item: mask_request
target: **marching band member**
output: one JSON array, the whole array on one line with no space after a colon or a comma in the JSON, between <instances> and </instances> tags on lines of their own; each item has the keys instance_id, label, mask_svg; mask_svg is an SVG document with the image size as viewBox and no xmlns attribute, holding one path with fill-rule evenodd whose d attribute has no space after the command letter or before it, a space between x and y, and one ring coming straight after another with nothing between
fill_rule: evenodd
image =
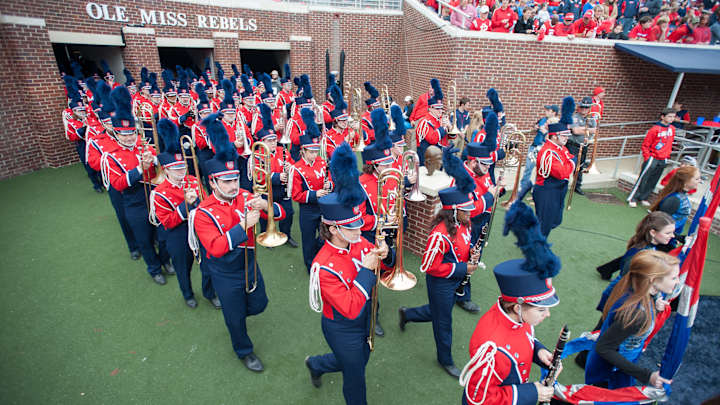
<instances>
[{"instance_id":1,"label":"marching band member","mask_svg":"<svg viewBox=\"0 0 720 405\"><path fill-rule=\"evenodd\" d=\"M362 230L363 237L373 243L375 242L375 234L378 205L378 182L380 174L385 170L392 167L393 161L393 157L390 151L392 147L392 143L389 137L387 118L382 108L377 108L371 113L372 124L375 129L375 134L376 138L374 143L365 147L361 154L364 164L363 169L363 173L360 177L360 182L367 197L365 203L360 205L360 210L362 214L364 223ZM384 192L388 193L396 188L387 183Z\"/></svg>"},{"instance_id":2,"label":"marching band member","mask_svg":"<svg viewBox=\"0 0 720 405\"><path fill-rule=\"evenodd\" d=\"M163 285L167 282L162 274L163 263L168 274L174 274L174 270L169 260L164 244L161 240L157 251L155 247L155 229L148 219L148 208L145 192L145 187L155 176L155 151L152 146L145 146L144 142L138 136L135 120L132 114L130 94L125 87L119 87L111 92L111 99L115 106L115 113L112 119L112 123L119 147L114 150L105 152L102 158L102 169L104 181L122 194L122 198L126 217L138 244L149 274L156 283Z\"/></svg>"},{"instance_id":3,"label":"marching band member","mask_svg":"<svg viewBox=\"0 0 720 405\"><path fill-rule=\"evenodd\" d=\"M495 183L496 182L495 173L495 168L497 161L504 159L506 154L502 142L502 132L496 129L495 135L488 135L486 128L484 138L480 142L484 145L489 148L493 157L493 163L490 167L489 171L491 180ZM489 88L486 95L492 105L482 108L483 118L486 122L490 113L496 114L495 127L499 129L505 125L506 121L504 107L495 88Z\"/></svg>"},{"instance_id":4,"label":"marching band member","mask_svg":"<svg viewBox=\"0 0 720 405\"><path fill-rule=\"evenodd\" d=\"M336 79L334 74L329 74L327 78L327 85L325 93L326 100L322 103L321 108L322 113L323 117L324 126L324 130L328 130L332 128L333 124L333 118L331 114L335 107L336 98L339 96L333 95L331 91L333 87L337 87L336 83ZM340 98L342 98L342 91L340 91ZM328 159L330 158L328 154ZM323 133L326 131L322 131Z\"/></svg>"},{"instance_id":5,"label":"marching band member","mask_svg":"<svg viewBox=\"0 0 720 405\"><path fill-rule=\"evenodd\" d=\"M75 78L69 75L64 75L64 79L69 98L68 107L63 111L62 116L65 132L66 139L74 142L78 156L96 192L102 193L102 187L97 173L87 164L86 157L86 133L88 128L87 123L87 107L83 103L81 98L80 91Z\"/></svg>"},{"instance_id":6,"label":"marching band member","mask_svg":"<svg viewBox=\"0 0 720 405\"><path fill-rule=\"evenodd\" d=\"M172 120L178 127L181 135L191 135L191 129L195 122L197 117L195 115L195 107L188 83L187 73L183 69L179 69L178 78L179 76L179 85L177 88L177 101L171 109L168 119Z\"/></svg>"},{"instance_id":7,"label":"marching band member","mask_svg":"<svg viewBox=\"0 0 720 405\"><path fill-rule=\"evenodd\" d=\"M252 124L253 116L256 112L256 99L253 88L249 81L248 76L244 75L241 75L241 82L243 87L243 91L241 94L242 100L242 104L239 108L238 111L245 123L248 127Z\"/></svg>"},{"instance_id":8,"label":"marching band member","mask_svg":"<svg viewBox=\"0 0 720 405\"><path fill-rule=\"evenodd\" d=\"M312 89L309 82L309 77L304 74L298 80L298 95L294 100L293 108L294 110L286 127L286 131L290 131L289 133L291 141L290 153L292 158L296 162L300 160L300 137L306 130L305 122L301 115L302 108L312 109Z\"/></svg>"},{"instance_id":9,"label":"marching band member","mask_svg":"<svg viewBox=\"0 0 720 405\"><path fill-rule=\"evenodd\" d=\"M189 241L192 249L197 248L207 266L213 285L222 305L223 316L231 338L233 349L249 370L262 373L264 366L254 352L253 344L247 332L246 317L262 313L268 304L263 278L255 256L255 245L253 228L260 218L267 215L267 201L239 187L236 149L230 142L225 126L220 120L220 114L212 114L202 121L216 150L215 157L206 163L212 194L202 201L190 216L189 225L197 238L190 234ZM275 219L280 221L284 216L282 208L275 203Z\"/></svg>"},{"instance_id":10,"label":"marching band member","mask_svg":"<svg viewBox=\"0 0 720 405\"><path fill-rule=\"evenodd\" d=\"M224 100L225 94L222 84L224 77L224 72L219 62L215 62L216 70L217 84L214 86L216 90L215 91L214 96L211 100L212 108L213 113L220 111L220 103Z\"/></svg>"},{"instance_id":11,"label":"marching band member","mask_svg":"<svg viewBox=\"0 0 720 405\"><path fill-rule=\"evenodd\" d=\"M444 108L443 103L444 96L438 80L434 78L430 80L434 95L428 99L428 111L426 115L418 121L416 129L416 142L418 155L421 166L424 166L425 152L429 146L441 144L446 142L447 128L449 128L449 124L446 119L443 119L443 112Z\"/></svg>"},{"instance_id":12,"label":"marching band member","mask_svg":"<svg viewBox=\"0 0 720 405\"><path fill-rule=\"evenodd\" d=\"M546 238L550 231L561 224L564 208L565 196L568 190L568 183L575 169L574 159L565 146L570 134L568 126L572 121L572 114L575 108L574 98L567 97L563 99L561 110L561 118L559 122L548 125L548 139L538 154L536 170L536 182L532 192L536 212L542 233Z\"/></svg>"},{"instance_id":13,"label":"marching band member","mask_svg":"<svg viewBox=\"0 0 720 405\"><path fill-rule=\"evenodd\" d=\"M187 169L187 164L181 153L180 137L177 126L168 119L163 119L158 122L157 131L163 140L164 152L158 155L158 161L166 176L165 180L151 192L150 201L150 217L159 227L175 270L180 290L187 306L191 308L196 308L198 304L194 297L190 275L194 261L192 252L188 245L188 229L187 220L190 212L198 206L201 188L196 177L189 175ZM214 296L214 290L206 291L205 277L203 277L203 294L211 300Z\"/></svg>"},{"instance_id":14,"label":"marching band member","mask_svg":"<svg viewBox=\"0 0 720 405\"><path fill-rule=\"evenodd\" d=\"M377 247L361 236L360 229L364 223L357 207L365 198L358 181L357 164L354 153L348 143L343 143L336 150L331 161L331 174L337 183L336 191L318 199L322 217L319 233L325 242L313 261L310 282L310 304L312 309L322 314L321 323L323 334L332 352L326 354L306 357L305 362L310 374L312 384L319 389L322 374L341 371L343 375L343 395L347 405L367 405L366 393L365 370L370 354L368 343L372 289L377 287L375 270L380 266L389 270L394 264L394 258L384 241Z\"/></svg>"},{"instance_id":15,"label":"marching band member","mask_svg":"<svg viewBox=\"0 0 720 405\"><path fill-rule=\"evenodd\" d=\"M352 139L353 133L352 135L348 124L349 116L347 113L347 105L342 96L341 89L337 86L331 86L330 91L332 100L339 100L334 102L334 107L330 113L330 116L332 120L332 128L328 129L323 136L326 138L326 153L329 160L332 156L332 154L337 147L344 142Z\"/></svg>"},{"instance_id":16,"label":"marching band member","mask_svg":"<svg viewBox=\"0 0 720 405\"><path fill-rule=\"evenodd\" d=\"M471 195L476 186L473 179L464 168L460 159L454 155L455 149L445 148L443 152L443 163L446 173L455 179L456 185L439 191L438 195L442 204L442 209L432 222L433 228L430 234L422 260L420 270L426 274L429 304L413 308L399 307L400 329L404 331L407 322L432 322L438 362L448 374L456 378L460 375L460 371L455 365L451 354L452 336L452 309L456 299L455 291L467 274L472 274L479 265L469 263L471 249L470 238L470 212L475 208Z\"/></svg>"},{"instance_id":17,"label":"marching band member","mask_svg":"<svg viewBox=\"0 0 720 405\"><path fill-rule=\"evenodd\" d=\"M289 64L284 64L284 70L285 76L280 79L281 87L280 91L277 95L277 100L276 107L282 111L286 120L286 121L291 117L290 112L293 103L294 97L292 91L292 87L293 83L290 79L291 74Z\"/></svg>"},{"instance_id":18,"label":"marching band member","mask_svg":"<svg viewBox=\"0 0 720 405\"><path fill-rule=\"evenodd\" d=\"M119 83L115 82L115 77L113 73L105 60L101 60L100 62L101 68L103 72L103 77L105 81L111 88L112 90L121 85Z\"/></svg>"},{"instance_id":19,"label":"marching band member","mask_svg":"<svg viewBox=\"0 0 720 405\"><path fill-rule=\"evenodd\" d=\"M515 235L526 259L516 259L503 262L496 266L493 271L501 292L498 302L483 315L478 322L469 343L470 360L461 373L460 383L464 388L462 404L484 404L493 405L516 404L532 404L551 401L554 391L553 387L547 387L539 382L528 382L532 362L545 367L550 366L553 355L534 336L534 328L550 315L549 308L557 305L559 301L551 280L559 271L561 266L559 258L552 253L546 240L540 233L537 220L528 206L518 200L506 214L505 234L511 229ZM557 374L563 369L561 364Z\"/></svg>"},{"instance_id":20,"label":"marching band member","mask_svg":"<svg viewBox=\"0 0 720 405\"><path fill-rule=\"evenodd\" d=\"M266 143L271 153L271 160L273 200L281 205L285 213L285 218L278 223L278 230L288 236L286 243L293 248L297 248L298 244L291 236L292 225L294 214L294 210L291 197L288 188L292 189L288 180L293 174L292 166L293 162L286 149L277 143L278 136L274 129L274 125L272 121L272 110L267 104L263 103L259 106L262 119L262 125L257 134L257 140ZM266 225L266 221L261 219L261 230L265 231Z\"/></svg>"},{"instance_id":21,"label":"marching band member","mask_svg":"<svg viewBox=\"0 0 720 405\"><path fill-rule=\"evenodd\" d=\"M112 128L111 115L115 109L114 105L110 99L110 88L105 81L99 81L95 88L95 102L100 105L100 109L97 114L102 128L88 141L86 151L86 159L89 165L98 172L102 172L101 162L103 154L113 151L119 147ZM139 260L141 254L131 228L125 214L124 205L122 199L122 194L108 184L105 184L111 204L114 210L130 253L131 260Z\"/></svg>"},{"instance_id":22,"label":"marching band member","mask_svg":"<svg viewBox=\"0 0 720 405\"><path fill-rule=\"evenodd\" d=\"M174 84L174 80L173 73L168 69L164 69L161 74L165 84L163 90L163 101L160 108L159 118L170 118L171 114L171 110L177 101L177 90Z\"/></svg>"},{"instance_id":23,"label":"marching band member","mask_svg":"<svg viewBox=\"0 0 720 405\"><path fill-rule=\"evenodd\" d=\"M493 161L490 151L481 144L472 142L466 145L467 156L463 167L473 180L475 184L475 190L471 193L474 207L470 213L471 231L470 245L474 246L480 239L483 229L489 221L494 203L494 199L497 187L490 178L489 169ZM471 300L471 281L464 286L464 294L456 298L456 304L466 311L472 313L479 313L480 307ZM496 126L495 115L491 112L486 127L492 134ZM453 180L450 185L455 185ZM498 198L503 195L499 193Z\"/></svg>"},{"instance_id":24,"label":"marching band member","mask_svg":"<svg viewBox=\"0 0 720 405\"><path fill-rule=\"evenodd\" d=\"M281 111L277 109L274 110L274 107L276 99L272 89L271 80L270 76L264 73L260 73L261 83L264 83L263 88L268 88L271 90L261 93L260 97L262 102L257 105L256 112L253 116L252 121L250 126L253 136L256 136L259 131L263 128L264 118L260 112L260 108L263 104L271 109L271 120L274 128L273 133L278 127Z\"/></svg>"},{"instance_id":25,"label":"marching band member","mask_svg":"<svg viewBox=\"0 0 720 405\"><path fill-rule=\"evenodd\" d=\"M138 102L145 98L142 93L137 91L137 84L131 73L128 69L124 68L123 73L126 79L124 85L128 90L131 95L131 97L133 112L137 111ZM141 80L147 76L147 69L143 68L145 72L141 72Z\"/></svg>"},{"instance_id":26,"label":"marching band member","mask_svg":"<svg viewBox=\"0 0 720 405\"><path fill-rule=\"evenodd\" d=\"M393 104L391 107L391 118L396 128L389 134L392 142L391 154L394 160L393 159L392 167L401 171L404 172L404 168L403 155L406 144L405 137L407 130L404 125L400 125L401 122L404 123L404 118L402 110L400 106ZM404 188L407 189L413 186L418 181L418 171L417 169L411 177L406 172L404 179Z\"/></svg>"},{"instance_id":27,"label":"marching band member","mask_svg":"<svg viewBox=\"0 0 720 405\"><path fill-rule=\"evenodd\" d=\"M299 204L299 223L300 227L304 262L309 273L313 259L322 245L317 235L320 218L320 211L317 200L330 192L331 184L328 179L327 166L326 162L319 156L319 141L321 135L315 121L315 114L310 108L302 108L301 115L307 129L299 139L301 147L300 159L294 163L292 186L292 199Z\"/></svg>"},{"instance_id":28,"label":"marching band member","mask_svg":"<svg viewBox=\"0 0 720 405\"><path fill-rule=\"evenodd\" d=\"M368 81L364 83L365 90L367 91L370 96L365 102L367 107L366 111L361 115L361 127L365 145L369 145L375 141L375 135L373 125L371 118L371 112L376 109L381 107L380 103L378 99L380 95L376 88Z\"/></svg>"},{"instance_id":29,"label":"marching band member","mask_svg":"<svg viewBox=\"0 0 720 405\"><path fill-rule=\"evenodd\" d=\"M197 106L198 118L191 129L191 137L196 147L197 152L196 155L198 159L198 166L202 176L202 180L204 184L208 184L204 166L205 162L212 158L213 153L208 144L207 133L204 126L201 125L201 121L213 112L211 103L204 89L205 86L201 83L197 83L195 86L195 91L198 95L198 102Z\"/></svg>"},{"instance_id":30,"label":"marching band member","mask_svg":"<svg viewBox=\"0 0 720 405\"><path fill-rule=\"evenodd\" d=\"M211 87L216 88L218 85L219 81L215 81L215 80L211 78L212 73L210 63L210 57L206 57L204 65L203 77L201 80L206 89ZM216 66L220 63L216 62Z\"/></svg>"}]
</instances>

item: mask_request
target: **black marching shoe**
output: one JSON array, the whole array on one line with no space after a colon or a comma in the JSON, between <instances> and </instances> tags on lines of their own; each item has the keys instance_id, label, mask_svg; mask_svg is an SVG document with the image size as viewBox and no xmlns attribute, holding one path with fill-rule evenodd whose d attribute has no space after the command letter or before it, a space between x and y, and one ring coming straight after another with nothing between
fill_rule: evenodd
<instances>
[{"instance_id":1,"label":"black marching shoe","mask_svg":"<svg viewBox=\"0 0 720 405\"><path fill-rule=\"evenodd\" d=\"M104 190L103 189L102 187L94 187L94 191L97 193L102 194Z\"/></svg>"},{"instance_id":2,"label":"black marching shoe","mask_svg":"<svg viewBox=\"0 0 720 405\"><path fill-rule=\"evenodd\" d=\"M214 308L219 310L222 309L222 306L220 301L218 297L215 297L212 299L207 300L212 304Z\"/></svg>"},{"instance_id":3,"label":"black marching shoe","mask_svg":"<svg viewBox=\"0 0 720 405\"><path fill-rule=\"evenodd\" d=\"M173 264L169 262L163 265L165 272L169 275L175 275L176 273L173 265L171 265Z\"/></svg>"},{"instance_id":4,"label":"black marching shoe","mask_svg":"<svg viewBox=\"0 0 720 405\"><path fill-rule=\"evenodd\" d=\"M458 306L459 306L464 310L470 313L475 314L479 312L480 312L480 307L475 303L472 301L468 300L466 301L458 301L456 302Z\"/></svg>"},{"instance_id":5,"label":"black marching shoe","mask_svg":"<svg viewBox=\"0 0 720 405\"><path fill-rule=\"evenodd\" d=\"M577 187L574 189L575 193L576 193L582 196L586 195L585 194L585 192L579 187Z\"/></svg>"},{"instance_id":6,"label":"black marching shoe","mask_svg":"<svg viewBox=\"0 0 720 405\"><path fill-rule=\"evenodd\" d=\"M253 353L251 353L241 359L246 367L251 371L258 373L264 371L264 367L262 363L258 357Z\"/></svg>"},{"instance_id":7,"label":"black marching shoe","mask_svg":"<svg viewBox=\"0 0 720 405\"><path fill-rule=\"evenodd\" d=\"M131 260L139 260L141 257L141 253L139 250L135 250L130 252L130 256Z\"/></svg>"},{"instance_id":8,"label":"black marching shoe","mask_svg":"<svg viewBox=\"0 0 720 405\"><path fill-rule=\"evenodd\" d=\"M288 237L288 239L286 243L287 244L291 247L293 248L297 248L299 245L292 237Z\"/></svg>"},{"instance_id":9,"label":"black marching shoe","mask_svg":"<svg viewBox=\"0 0 720 405\"><path fill-rule=\"evenodd\" d=\"M197 307L198 305L197 301L193 298L192 298L185 301L188 307L193 309Z\"/></svg>"},{"instance_id":10,"label":"black marching shoe","mask_svg":"<svg viewBox=\"0 0 720 405\"><path fill-rule=\"evenodd\" d=\"M456 378L459 378L460 374L460 370L454 365L441 365L446 372L450 375Z\"/></svg>"},{"instance_id":11,"label":"black marching shoe","mask_svg":"<svg viewBox=\"0 0 720 405\"><path fill-rule=\"evenodd\" d=\"M160 285L164 285L166 284L166 280L164 276L162 274L158 274L152 277L153 281Z\"/></svg>"},{"instance_id":12,"label":"black marching shoe","mask_svg":"<svg viewBox=\"0 0 720 405\"><path fill-rule=\"evenodd\" d=\"M311 367L309 363L309 360L310 356L305 357L305 364L309 371L312 385L317 388L321 388L320 387L322 383L321 378L321 374L316 373Z\"/></svg>"},{"instance_id":13,"label":"black marching shoe","mask_svg":"<svg viewBox=\"0 0 720 405\"><path fill-rule=\"evenodd\" d=\"M375 335L379 337L384 337L385 333L384 330L377 319L376 320L374 330Z\"/></svg>"},{"instance_id":14,"label":"black marching shoe","mask_svg":"<svg viewBox=\"0 0 720 405\"><path fill-rule=\"evenodd\" d=\"M398 313L399 311L399 326L401 331L405 331L405 326L408 321L407 321L406 317L406 313L407 307L403 307L405 306L399 308Z\"/></svg>"}]
</instances>

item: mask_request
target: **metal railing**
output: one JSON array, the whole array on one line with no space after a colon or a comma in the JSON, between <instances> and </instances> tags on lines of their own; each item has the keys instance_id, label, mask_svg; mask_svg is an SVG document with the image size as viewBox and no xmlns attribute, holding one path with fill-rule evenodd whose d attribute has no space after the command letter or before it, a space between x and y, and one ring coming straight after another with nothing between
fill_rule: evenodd
<instances>
[{"instance_id":1,"label":"metal railing","mask_svg":"<svg viewBox=\"0 0 720 405\"><path fill-rule=\"evenodd\" d=\"M364 9L400 10L402 5L402 0L281 0L282 2L295 3L301 3L309 5L316 5L336 7L348 7Z\"/></svg>"}]
</instances>

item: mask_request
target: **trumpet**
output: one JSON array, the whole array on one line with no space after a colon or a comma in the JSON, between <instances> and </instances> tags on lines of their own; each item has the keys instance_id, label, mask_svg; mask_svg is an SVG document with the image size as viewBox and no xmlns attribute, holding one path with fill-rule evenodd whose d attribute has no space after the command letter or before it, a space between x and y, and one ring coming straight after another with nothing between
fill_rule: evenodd
<instances>
[{"instance_id":1,"label":"trumpet","mask_svg":"<svg viewBox=\"0 0 720 405\"><path fill-rule=\"evenodd\" d=\"M327 136L323 132L320 137L319 146L319 156L326 162L328 162L327 149Z\"/></svg>"},{"instance_id":2,"label":"trumpet","mask_svg":"<svg viewBox=\"0 0 720 405\"><path fill-rule=\"evenodd\" d=\"M256 236L257 243L266 247L276 247L285 243L288 237L284 233L277 231L274 216L273 194L271 178L272 173L271 164L271 151L265 142L255 142L252 147L252 154L251 158L252 164L253 193L259 195L266 195L268 204L267 213L267 227L266 231Z\"/></svg>"},{"instance_id":3,"label":"trumpet","mask_svg":"<svg viewBox=\"0 0 720 405\"><path fill-rule=\"evenodd\" d=\"M426 199L425 195L419 191L419 158L416 152L412 150L409 150L404 152L402 156L403 168L403 172L409 177L415 176L416 178L415 184L413 184L410 191L404 196L408 201L419 202L425 201Z\"/></svg>"},{"instance_id":4,"label":"trumpet","mask_svg":"<svg viewBox=\"0 0 720 405\"><path fill-rule=\"evenodd\" d=\"M518 130L514 124L508 123L503 129L503 134L509 147L507 155L517 158L517 168L515 176L513 190L509 199L501 204L506 208L510 206L517 199L521 170L522 172L523 161L520 148L526 144L526 138L523 131ZM506 166L504 162L503 166Z\"/></svg>"}]
</instances>

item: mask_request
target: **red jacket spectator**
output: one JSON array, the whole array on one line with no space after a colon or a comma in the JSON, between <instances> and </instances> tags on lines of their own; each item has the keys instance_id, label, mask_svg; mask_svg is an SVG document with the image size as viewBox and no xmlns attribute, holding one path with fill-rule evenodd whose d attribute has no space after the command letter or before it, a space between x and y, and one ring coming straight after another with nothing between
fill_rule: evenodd
<instances>
[{"instance_id":1,"label":"red jacket spectator","mask_svg":"<svg viewBox=\"0 0 720 405\"><path fill-rule=\"evenodd\" d=\"M573 25L568 23L567 24L567 20L565 20L561 23L559 23L554 26L553 25L554 35L557 36L567 36L573 34Z\"/></svg>"},{"instance_id":2,"label":"red jacket spectator","mask_svg":"<svg viewBox=\"0 0 720 405\"><path fill-rule=\"evenodd\" d=\"M490 31L491 25L492 25L492 21L490 19L477 17L472 22L470 26L469 30L474 31Z\"/></svg>"},{"instance_id":3,"label":"red jacket spectator","mask_svg":"<svg viewBox=\"0 0 720 405\"><path fill-rule=\"evenodd\" d=\"M675 43L679 42L680 43L691 43L694 39L693 35L694 31L692 27L687 24L683 24L674 30L668 37L668 41Z\"/></svg>"},{"instance_id":4,"label":"red jacket spectator","mask_svg":"<svg viewBox=\"0 0 720 405\"><path fill-rule=\"evenodd\" d=\"M647 133L641 147L643 158L645 160L652 157L658 160L663 160L668 159L672 151L672 146L675 134L675 127L671 125L665 125L661 122L657 122Z\"/></svg>"},{"instance_id":5,"label":"red jacket spectator","mask_svg":"<svg viewBox=\"0 0 720 405\"><path fill-rule=\"evenodd\" d=\"M663 34L663 29L662 27L658 25L654 25L651 29L651 31L650 35L653 39L653 41L660 41L665 42L667 39L667 35L668 37L669 30L668 30L664 33Z\"/></svg>"},{"instance_id":6,"label":"red jacket spectator","mask_svg":"<svg viewBox=\"0 0 720 405\"><path fill-rule=\"evenodd\" d=\"M596 31L596 35L599 37L603 37L611 32L615 24L615 19L614 19L609 18L604 20L599 23Z\"/></svg>"},{"instance_id":7,"label":"red jacket spectator","mask_svg":"<svg viewBox=\"0 0 720 405\"><path fill-rule=\"evenodd\" d=\"M492 32L503 32L507 33L512 32L513 27L518 18L518 16L513 10L509 8L509 2L500 8L495 10L492 17Z\"/></svg>"},{"instance_id":8,"label":"red jacket spectator","mask_svg":"<svg viewBox=\"0 0 720 405\"><path fill-rule=\"evenodd\" d=\"M652 33L652 26L645 27L646 24L637 24L632 29L629 33L629 38L631 39L652 42L657 40ZM649 21L647 24L652 24Z\"/></svg>"},{"instance_id":9,"label":"red jacket spectator","mask_svg":"<svg viewBox=\"0 0 720 405\"><path fill-rule=\"evenodd\" d=\"M438 2L435 0L426 0L425 3L425 5L432 8L437 12L438 10Z\"/></svg>"},{"instance_id":10,"label":"red jacket spectator","mask_svg":"<svg viewBox=\"0 0 720 405\"><path fill-rule=\"evenodd\" d=\"M427 114L428 110L428 100L430 96L429 91L420 96L411 114L410 118L410 122L414 122L419 120Z\"/></svg>"},{"instance_id":11,"label":"red jacket spectator","mask_svg":"<svg viewBox=\"0 0 720 405\"><path fill-rule=\"evenodd\" d=\"M588 10L583 17L584 18L579 19L572 24L573 34L579 37L587 37L591 38L595 37L595 34L598 26L596 22L592 17L592 12Z\"/></svg>"}]
</instances>

